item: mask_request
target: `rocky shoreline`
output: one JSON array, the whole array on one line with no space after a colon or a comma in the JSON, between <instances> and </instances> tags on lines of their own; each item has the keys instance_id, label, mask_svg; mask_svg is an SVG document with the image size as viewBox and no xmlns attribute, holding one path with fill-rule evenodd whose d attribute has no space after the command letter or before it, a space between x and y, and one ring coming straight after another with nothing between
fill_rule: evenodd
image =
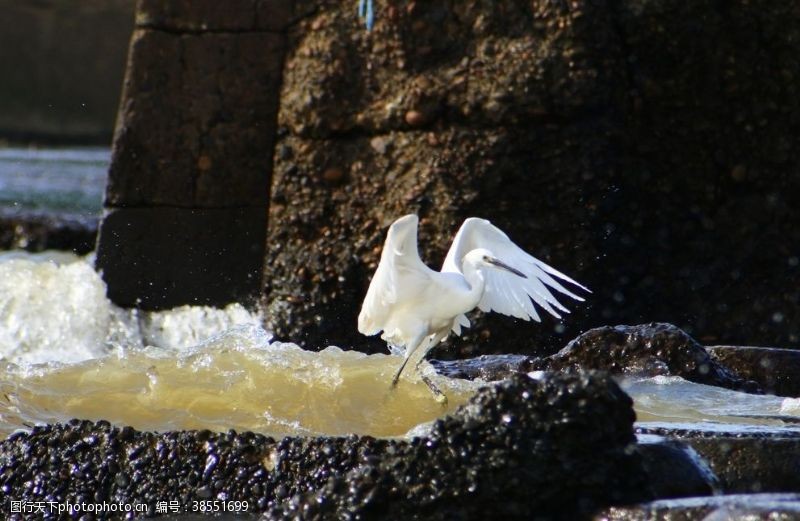
<instances>
[{"instance_id":1,"label":"rocky shoreline","mask_svg":"<svg viewBox=\"0 0 800 521\"><path fill-rule=\"evenodd\" d=\"M369 437L273 439L250 433L191 431L157 434L110 426L107 422L73 421L67 424L34 428L30 434L17 433L0 444L0 461L4 511L10 512L10 501L74 503L98 502L145 503L153 513L159 501L177 501L189 512L195 500L247 501L252 511L267 511L270 518L332 519L347 516L365 519L405 518L430 519L474 518L499 513L508 518L553 517L584 517L602 507L652 498L639 454L632 450L634 414L631 401L607 375L550 375L538 380L519 375L484 389L454 415L435 421L427 435L409 440L388 440Z\"/></svg>"},{"instance_id":2,"label":"rocky shoreline","mask_svg":"<svg viewBox=\"0 0 800 521\"><path fill-rule=\"evenodd\" d=\"M260 514L266 519L475 519L499 516L510 519L703 519L712 512L774 513L793 520L800 510L800 437L765 428L754 434L681 428L635 429L632 402L608 373L635 371L691 377L700 361L710 367L701 374L723 376L709 385L723 385L751 392L761 392L763 383L746 380L708 355L705 348L668 323L595 329L574 340L559 353L545 360L516 356L434 363L443 374L499 379L485 387L453 415L436 420L425 432L411 439L380 439L364 436L274 439L255 433L195 431L153 433L97 422L74 420L66 424L38 426L0 442L0 486L3 512L11 512L11 501L70 503L117 503L147 505L149 516L169 512L167 505L180 506L180 513L198 513L202 505L248 505L248 514ZM569 367L555 367L557 361L570 360ZM714 495L739 494L727 499Z\"/></svg>"}]
</instances>

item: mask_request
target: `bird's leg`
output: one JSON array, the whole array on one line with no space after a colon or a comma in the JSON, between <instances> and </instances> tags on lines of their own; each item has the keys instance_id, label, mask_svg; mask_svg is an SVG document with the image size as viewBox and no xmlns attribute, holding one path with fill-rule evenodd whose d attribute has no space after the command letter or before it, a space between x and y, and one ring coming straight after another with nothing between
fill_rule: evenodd
<instances>
[{"instance_id":1,"label":"bird's leg","mask_svg":"<svg viewBox=\"0 0 800 521\"><path fill-rule=\"evenodd\" d=\"M433 393L436 400L438 402L444 406L446 406L448 402L446 395L437 387L429 377L421 373L420 374L421 378L431 391Z\"/></svg>"},{"instance_id":2,"label":"bird's leg","mask_svg":"<svg viewBox=\"0 0 800 521\"><path fill-rule=\"evenodd\" d=\"M397 384L399 380L399 378L410 358L407 356L403 361L401 365L398 370L394 376L392 380L391 387L394 388Z\"/></svg>"},{"instance_id":3,"label":"bird's leg","mask_svg":"<svg viewBox=\"0 0 800 521\"><path fill-rule=\"evenodd\" d=\"M425 338L424 332L414 337L410 343L409 341L407 348L404 361L402 363L393 378L391 386L393 389L397 384L400 377L408 362L412 357L420 346Z\"/></svg>"}]
</instances>

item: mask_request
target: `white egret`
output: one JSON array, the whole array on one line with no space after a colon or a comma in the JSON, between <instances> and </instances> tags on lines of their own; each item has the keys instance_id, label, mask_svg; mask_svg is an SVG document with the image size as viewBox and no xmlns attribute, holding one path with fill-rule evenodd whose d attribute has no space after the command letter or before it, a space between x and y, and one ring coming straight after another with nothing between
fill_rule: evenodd
<instances>
[{"instance_id":1,"label":"white egret","mask_svg":"<svg viewBox=\"0 0 800 521\"><path fill-rule=\"evenodd\" d=\"M560 318L558 311L569 313L551 293L550 288L579 301L585 300L564 287L558 279L568 282L584 290L588 289L566 275L530 255L512 242L506 234L487 220L476 218L467 218L456 235L440 272L432 270L420 260L417 244L418 216L411 214L397 219L389 229L379 264L370 284L358 318L358 330L369 337L380 332L394 354L401 354L405 357L392 381L394 387L409 360L415 359L417 368L429 350L448 336L452 332L460 336L462 327L469 327L470 323L465 314L477 307L485 312L494 311L522 319L540 321L534 302L555 317ZM421 376L439 400L447 400L428 378Z\"/></svg>"}]
</instances>

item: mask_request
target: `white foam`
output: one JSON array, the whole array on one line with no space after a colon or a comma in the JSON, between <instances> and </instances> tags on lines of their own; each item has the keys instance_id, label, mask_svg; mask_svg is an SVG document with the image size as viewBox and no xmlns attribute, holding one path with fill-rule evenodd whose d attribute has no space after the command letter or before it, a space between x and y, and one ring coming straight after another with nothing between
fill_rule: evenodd
<instances>
[{"instance_id":1,"label":"white foam","mask_svg":"<svg viewBox=\"0 0 800 521\"><path fill-rule=\"evenodd\" d=\"M37 363L55 360L67 362L78 361L99 356L106 352L105 339L108 332L111 312L110 303L105 296L105 286L95 271L85 262L74 259L70 262L59 264L51 260L29 259L17 257L0 262L0 356L16 363Z\"/></svg>"},{"instance_id":2,"label":"white foam","mask_svg":"<svg viewBox=\"0 0 800 521\"><path fill-rule=\"evenodd\" d=\"M800 398L784 398L781 404L780 411L781 414L800 416Z\"/></svg>"},{"instance_id":3,"label":"white foam","mask_svg":"<svg viewBox=\"0 0 800 521\"><path fill-rule=\"evenodd\" d=\"M251 313L241 305L236 302L221 309L203 306L182 306L166 311L143 313L139 323L143 344L175 349L186 349L199 344L211 337L231 328L248 325L257 325L260 321L258 316Z\"/></svg>"},{"instance_id":4,"label":"white foam","mask_svg":"<svg viewBox=\"0 0 800 521\"><path fill-rule=\"evenodd\" d=\"M184 306L167 311L147 313L119 308L107 299L105 283L92 266L91 259L60 252L46 252L37 254L15 251L0 253L0 359L17 364L34 364L50 362L72 363L103 356L117 349L138 348L149 345L172 350L185 350L227 330L239 326L261 324L259 313L252 313L239 304L232 304L222 309L200 306Z\"/></svg>"}]
</instances>

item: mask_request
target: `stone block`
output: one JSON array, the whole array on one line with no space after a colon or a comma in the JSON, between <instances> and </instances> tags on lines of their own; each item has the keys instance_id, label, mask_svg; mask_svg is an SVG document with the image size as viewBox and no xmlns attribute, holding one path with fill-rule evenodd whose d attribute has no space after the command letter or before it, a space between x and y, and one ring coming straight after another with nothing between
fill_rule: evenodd
<instances>
[{"instance_id":1,"label":"stone block","mask_svg":"<svg viewBox=\"0 0 800 521\"><path fill-rule=\"evenodd\" d=\"M212 208L217 207L266 206L271 168L278 94L284 48L283 35L263 32L182 34L139 28L133 35L128 66L106 193L106 205L114 207L159 205Z\"/></svg>"},{"instance_id":2,"label":"stone block","mask_svg":"<svg viewBox=\"0 0 800 521\"><path fill-rule=\"evenodd\" d=\"M108 296L118 305L148 309L164 309L187 304L221 306L234 302L252 303L260 291L266 222L266 211L261 208L184 209L180 208L155 207L151 208L122 208L107 211L100 228L96 264L108 286Z\"/></svg>"}]
</instances>

